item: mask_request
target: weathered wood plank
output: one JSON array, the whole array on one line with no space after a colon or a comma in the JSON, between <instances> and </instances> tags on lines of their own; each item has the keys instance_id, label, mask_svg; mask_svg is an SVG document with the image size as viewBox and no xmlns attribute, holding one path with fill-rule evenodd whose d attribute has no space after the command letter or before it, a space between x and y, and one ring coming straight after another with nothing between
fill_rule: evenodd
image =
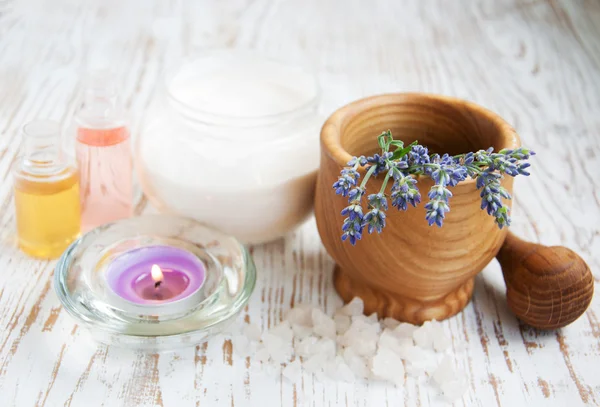
<instances>
[{"instance_id":1,"label":"weathered wood plank","mask_svg":"<svg viewBox=\"0 0 600 407\"><path fill-rule=\"evenodd\" d=\"M53 263L30 260L16 250L10 167L18 153L20 125L36 117L58 119L66 125L74 108L78 78L85 65L104 53L123 79L125 100L132 113L134 136L139 136L148 106L160 88L161 70L174 65L181 56L212 47L249 47L282 59L306 64L316 69L323 89L321 109L325 115L346 102L370 94L395 91L422 91L449 94L473 100L499 113L517 129L525 144L537 150L532 177L516 181L514 231L526 238L546 244L563 244L577 251L588 261L598 283L600 279L600 182L596 174L600 159L600 4L595 0L423 1L347 1L341 2L256 0L220 1L55 1L0 1L0 180L0 310L0 406L85 406L91 402L108 406L305 405L319 406L444 405L434 388L409 379L402 389L373 382L356 384L320 383L307 374L295 385L282 380L280 372L265 373L251 360L238 357L225 337L217 337L197 347L158 355L137 354L96 344L62 311L50 285ZM596 405L600 403L597 363L600 357L600 301L596 297L586 315L561 332L541 333L520 324L507 307L500 269L494 261L477 279L473 301L463 313L443 323L451 335L458 366L466 372L471 389L455 406L566 405ZM313 220L285 239L251 249L260 272L256 290L241 318L266 328L275 325L292 305L305 302L319 305L330 312L341 304L331 285L332 262L320 243Z\"/></svg>"}]
</instances>

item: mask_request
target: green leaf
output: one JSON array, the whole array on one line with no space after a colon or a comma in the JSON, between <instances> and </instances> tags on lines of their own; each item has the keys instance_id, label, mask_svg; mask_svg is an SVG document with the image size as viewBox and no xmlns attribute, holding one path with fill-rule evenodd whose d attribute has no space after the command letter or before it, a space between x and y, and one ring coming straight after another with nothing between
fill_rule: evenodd
<instances>
[{"instance_id":1,"label":"green leaf","mask_svg":"<svg viewBox=\"0 0 600 407\"><path fill-rule=\"evenodd\" d=\"M404 148L398 149L394 152L391 159L396 160L401 158L405 156L411 150L414 145L417 145L418 141L415 140L415 141L410 144Z\"/></svg>"},{"instance_id":2,"label":"green leaf","mask_svg":"<svg viewBox=\"0 0 600 407\"><path fill-rule=\"evenodd\" d=\"M390 143L393 141L393 138L390 130L389 130L382 132L378 137L378 141L379 145L383 151L384 152L390 151L389 150Z\"/></svg>"},{"instance_id":3,"label":"green leaf","mask_svg":"<svg viewBox=\"0 0 600 407\"><path fill-rule=\"evenodd\" d=\"M378 143L381 149L384 150L386 149L387 143L386 139L386 135L387 134L383 133L379 136L378 137Z\"/></svg>"},{"instance_id":4,"label":"green leaf","mask_svg":"<svg viewBox=\"0 0 600 407\"><path fill-rule=\"evenodd\" d=\"M404 144L401 140L393 140L388 144L391 146L393 146L397 148L403 148Z\"/></svg>"}]
</instances>

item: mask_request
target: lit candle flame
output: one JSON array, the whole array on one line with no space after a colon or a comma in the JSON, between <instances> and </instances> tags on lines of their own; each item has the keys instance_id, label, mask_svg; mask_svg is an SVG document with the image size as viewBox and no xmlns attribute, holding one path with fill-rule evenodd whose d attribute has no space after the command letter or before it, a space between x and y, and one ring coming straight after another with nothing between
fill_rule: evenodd
<instances>
[{"instance_id":1,"label":"lit candle flame","mask_svg":"<svg viewBox=\"0 0 600 407\"><path fill-rule=\"evenodd\" d=\"M158 265L154 264L151 269L151 274L152 278L155 282L155 288L159 286L163 279L163 274L161 269Z\"/></svg>"}]
</instances>

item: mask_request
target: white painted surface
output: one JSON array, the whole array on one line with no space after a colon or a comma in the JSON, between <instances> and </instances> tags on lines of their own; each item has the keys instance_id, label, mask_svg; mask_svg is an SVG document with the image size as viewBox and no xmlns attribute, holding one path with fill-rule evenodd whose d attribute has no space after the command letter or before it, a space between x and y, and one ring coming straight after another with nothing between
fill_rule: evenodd
<instances>
[{"instance_id":1,"label":"white painted surface","mask_svg":"<svg viewBox=\"0 0 600 407\"><path fill-rule=\"evenodd\" d=\"M127 105L134 112L136 132L158 82L159 72L182 56L210 47L254 48L276 57L307 64L317 71L323 90L322 111L327 114L340 105L362 96L391 91L428 91L467 98L498 112L517 129L525 144L537 150L531 178L517 180L514 232L545 244L564 244L582 254L600 282L600 182L597 175L600 159L600 5L594 0L465 1L419 0L403 1L186 1L4 1L0 3L0 246L0 406L231 406L387 406L442 405L442 399L428 386L410 382L399 388L378 383L349 384L319 383L307 375L296 385L255 371L253 363L230 355L230 344L218 337L194 349L158 355L137 354L94 344L59 305L50 283L54 263L30 260L15 249L13 204L9 168L19 147L18 127L36 117L66 120L72 112L78 76L85 60L96 65L101 50L109 50L111 64L122 74ZM456 406L600 405L600 301L597 296L585 316L561 331L540 333L519 324L506 307L500 269L494 261L477 279L474 299L464 312L443 323L452 336L458 362L469 377L470 391ZM258 286L243 317L266 327L276 322L293 303L312 302L329 311L341 303L331 284L332 260L324 253L312 219L291 237L252 249L259 272Z\"/></svg>"}]
</instances>

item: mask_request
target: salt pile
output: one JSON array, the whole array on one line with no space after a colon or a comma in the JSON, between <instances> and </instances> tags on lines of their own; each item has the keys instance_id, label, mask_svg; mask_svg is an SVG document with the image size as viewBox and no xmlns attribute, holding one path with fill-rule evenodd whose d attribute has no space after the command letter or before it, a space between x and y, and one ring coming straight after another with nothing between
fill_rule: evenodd
<instances>
[{"instance_id":1,"label":"salt pile","mask_svg":"<svg viewBox=\"0 0 600 407\"><path fill-rule=\"evenodd\" d=\"M387 318L379 322L376 314L363 316L364 306L361 298L354 298L350 303L337 310L333 318L314 307L303 305L291 309L280 324L263 333L256 324L244 325L241 333L233 335L232 340L235 352L243 357L251 356L253 361L261 363L267 370L273 370L278 365L283 365L282 376L293 382L299 379L303 372L313 374L319 380L327 378L348 382L366 379L376 379L403 386L406 377L412 377L420 381L431 380L450 402L461 398L468 388L464 374L455 370L453 360L445 353L452 345L450 338L444 334L442 325L435 320L426 322L420 327Z\"/></svg>"}]
</instances>

